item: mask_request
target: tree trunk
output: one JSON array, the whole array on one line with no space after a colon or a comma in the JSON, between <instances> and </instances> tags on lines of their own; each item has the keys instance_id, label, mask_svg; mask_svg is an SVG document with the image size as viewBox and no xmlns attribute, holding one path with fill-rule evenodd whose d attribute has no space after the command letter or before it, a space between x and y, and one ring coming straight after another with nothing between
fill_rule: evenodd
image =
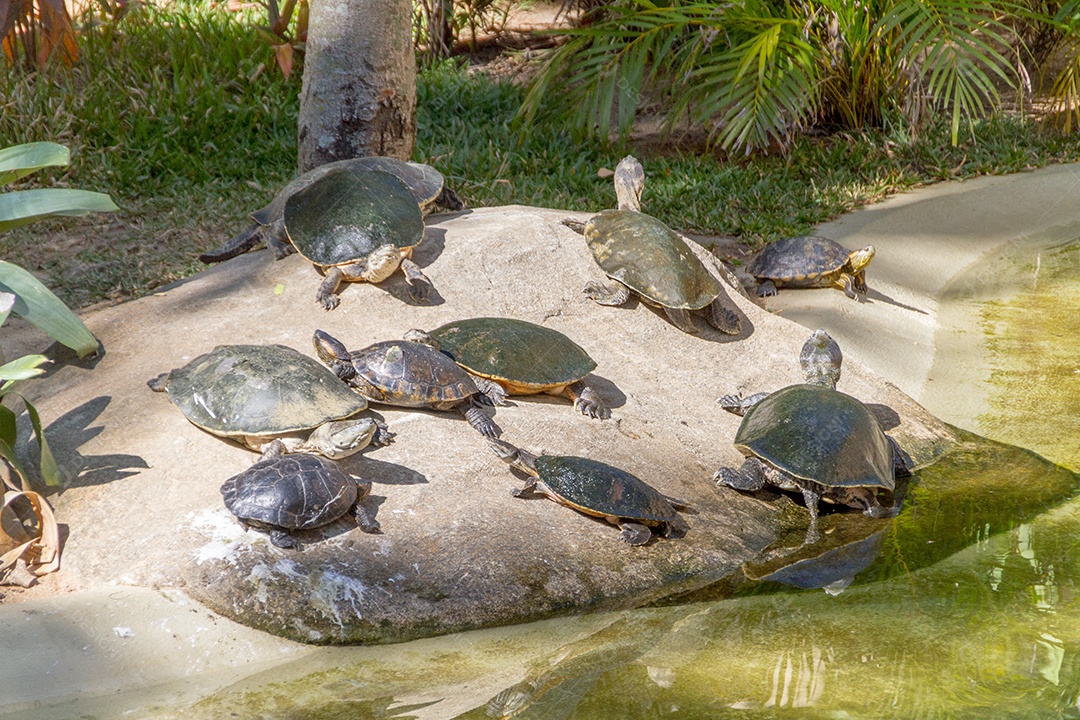
<instances>
[{"instance_id":1,"label":"tree trunk","mask_svg":"<svg viewBox=\"0 0 1080 720\"><path fill-rule=\"evenodd\" d=\"M409 160L415 141L416 68L411 31L412 0L312 0L310 8L299 116L299 170L303 172L332 161L367 155L386 155Z\"/></svg>"}]
</instances>

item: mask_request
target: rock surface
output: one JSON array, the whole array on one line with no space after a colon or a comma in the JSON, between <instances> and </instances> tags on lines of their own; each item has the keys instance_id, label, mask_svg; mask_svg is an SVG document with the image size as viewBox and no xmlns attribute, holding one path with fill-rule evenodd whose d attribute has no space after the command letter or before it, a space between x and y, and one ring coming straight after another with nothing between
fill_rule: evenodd
<instances>
[{"instance_id":1,"label":"rock surface","mask_svg":"<svg viewBox=\"0 0 1080 720\"><path fill-rule=\"evenodd\" d=\"M400 275L379 286L356 284L343 289L341 307L327 314L314 300L320 277L297 255L275 263L266 251L239 257L152 296L89 314L85 321L103 343L105 354L90 365L58 364L44 380L24 386L46 421L66 487L50 499L69 532L60 573L21 595L25 598L117 582L146 587L182 587L187 593L230 618L298 641L325 643L391 642L584 610L635 606L709 585L757 555L778 533L777 507L712 484L709 477L717 466L742 460L730 443L740 419L721 411L715 399L724 393L775 389L799 381L797 356L807 331L731 292L745 319L742 337L721 336L699 319L700 335L688 336L647 306L600 307L581 297L584 282L602 278L581 237L559 224L566 212L509 206L428 218L427 237L414 256L438 290L430 305L411 305ZM318 327L354 348L460 318L495 315L513 316L561 330L585 348L599 364L591 383L614 410L603 422L580 416L563 398L516 398L494 416L506 439L531 451L588 456L622 468L693 506L685 539L658 539L638 549L621 543L616 528L543 499L517 500L508 491L522 483L491 453L482 437L455 414L374 406L398 437L393 444L344 461L346 469L374 483L370 502L384 533L372 537L342 522L309 536L303 552L279 551L259 532L244 532L222 505L219 485L257 459L253 453L194 428L164 396L147 390L145 381L223 343L282 343L312 355L311 336ZM838 388L869 403L917 465L929 463L952 439L951 431L883 378L849 360ZM11 357L27 348L4 348Z\"/></svg>"}]
</instances>

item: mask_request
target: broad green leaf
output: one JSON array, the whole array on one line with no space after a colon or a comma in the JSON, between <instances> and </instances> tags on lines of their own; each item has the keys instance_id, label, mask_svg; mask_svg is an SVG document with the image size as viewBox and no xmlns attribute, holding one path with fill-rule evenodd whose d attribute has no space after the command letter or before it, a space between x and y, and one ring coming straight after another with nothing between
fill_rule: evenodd
<instances>
[{"instance_id":1,"label":"broad green leaf","mask_svg":"<svg viewBox=\"0 0 1080 720\"><path fill-rule=\"evenodd\" d=\"M46 485L57 486L61 484L61 479L59 470L44 434L39 415L35 407L21 395L40 447L40 470Z\"/></svg>"},{"instance_id":2,"label":"broad green leaf","mask_svg":"<svg viewBox=\"0 0 1080 720\"><path fill-rule=\"evenodd\" d=\"M34 142L0 149L0 185L4 185L44 167L68 165L70 158L70 154L67 148L59 144L48 142Z\"/></svg>"},{"instance_id":3,"label":"broad green leaf","mask_svg":"<svg viewBox=\"0 0 1080 720\"><path fill-rule=\"evenodd\" d=\"M0 366L0 380L7 381L15 381L27 379L43 374L44 370L40 366L48 362L48 358L42 355L27 355Z\"/></svg>"},{"instance_id":4,"label":"broad green leaf","mask_svg":"<svg viewBox=\"0 0 1080 720\"><path fill-rule=\"evenodd\" d=\"M0 260L0 291L14 294L17 298L12 311L21 316L59 342L76 351L80 358L97 351L98 344L97 340L78 317L58 298L29 272L17 265Z\"/></svg>"},{"instance_id":5,"label":"broad green leaf","mask_svg":"<svg viewBox=\"0 0 1080 720\"><path fill-rule=\"evenodd\" d=\"M106 212L119 210L107 194L83 190L65 189L36 189L0 194L0 232L24 225L46 217L59 216L75 216L93 212Z\"/></svg>"},{"instance_id":6,"label":"broad green leaf","mask_svg":"<svg viewBox=\"0 0 1080 720\"><path fill-rule=\"evenodd\" d=\"M17 439L17 418L15 412L0 403L0 441L4 442L13 447Z\"/></svg>"}]
</instances>

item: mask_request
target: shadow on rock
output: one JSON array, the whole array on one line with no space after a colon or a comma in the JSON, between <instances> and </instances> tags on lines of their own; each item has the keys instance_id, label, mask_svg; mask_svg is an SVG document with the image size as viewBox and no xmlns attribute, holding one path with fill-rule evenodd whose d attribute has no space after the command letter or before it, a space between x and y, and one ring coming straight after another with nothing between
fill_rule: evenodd
<instances>
[{"instance_id":1,"label":"shadow on rock","mask_svg":"<svg viewBox=\"0 0 1080 720\"><path fill-rule=\"evenodd\" d=\"M112 400L111 396L98 396L65 413L43 429L60 473L62 487L46 487L45 494L51 494L75 487L82 487L105 484L137 474L140 470L149 468L148 464L141 456L124 454L83 455L77 449L105 431L103 426L91 426ZM19 444L20 456L35 482L44 486L37 469L38 443L32 436L29 418L24 414L19 421L19 437L27 439Z\"/></svg>"},{"instance_id":2,"label":"shadow on rock","mask_svg":"<svg viewBox=\"0 0 1080 720\"><path fill-rule=\"evenodd\" d=\"M374 459L365 454L358 454L342 459L339 463L346 472L365 481L375 484L398 485L410 485L427 484L428 480L425 475L404 466Z\"/></svg>"}]
</instances>

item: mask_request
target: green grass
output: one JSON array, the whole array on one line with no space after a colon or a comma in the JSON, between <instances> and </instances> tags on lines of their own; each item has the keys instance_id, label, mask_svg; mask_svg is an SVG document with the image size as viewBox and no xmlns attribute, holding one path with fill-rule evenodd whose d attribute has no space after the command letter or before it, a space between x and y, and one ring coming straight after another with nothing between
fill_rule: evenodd
<instances>
[{"instance_id":1,"label":"green grass","mask_svg":"<svg viewBox=\"0 0 1080 720\"><path fill-rule=\"evenodd\" d=\"M136 296L202 268L194 256L243 228L246 213L264 204L295 172L299 76L286 81L273 65L272 51L250 26L259 18L175 2L169 9L139 8L109 34L106 27L82 33L82 59L74 69L52 68L37 74L0 66L0 146L49 139L73 148L71 168L34 174L32 182L108 191L124 211L108 216L39 224L0 236L0 255L33 270L74 307ZM599 167L613 168L621 156L632 151L643 160L648 174L645 209L681 229L704 234L732 234L753 248L781 236L805 232L817 223L906 188L949 178L1008 172L1080 158L1076 140L1020 120L999 118L979 124L976 137L952 148L944 125L913 140L900 131L803 139L785 156L732 159L576 141L570 131L536 126L526 135L517 132L514 118L524 90L465 73L448 63L426 72L419 81L418 138L415 157L439 167L471 207L513 203L584 210L613 206L612 182L596 177Z\"/></svg>"}]
</instances>

